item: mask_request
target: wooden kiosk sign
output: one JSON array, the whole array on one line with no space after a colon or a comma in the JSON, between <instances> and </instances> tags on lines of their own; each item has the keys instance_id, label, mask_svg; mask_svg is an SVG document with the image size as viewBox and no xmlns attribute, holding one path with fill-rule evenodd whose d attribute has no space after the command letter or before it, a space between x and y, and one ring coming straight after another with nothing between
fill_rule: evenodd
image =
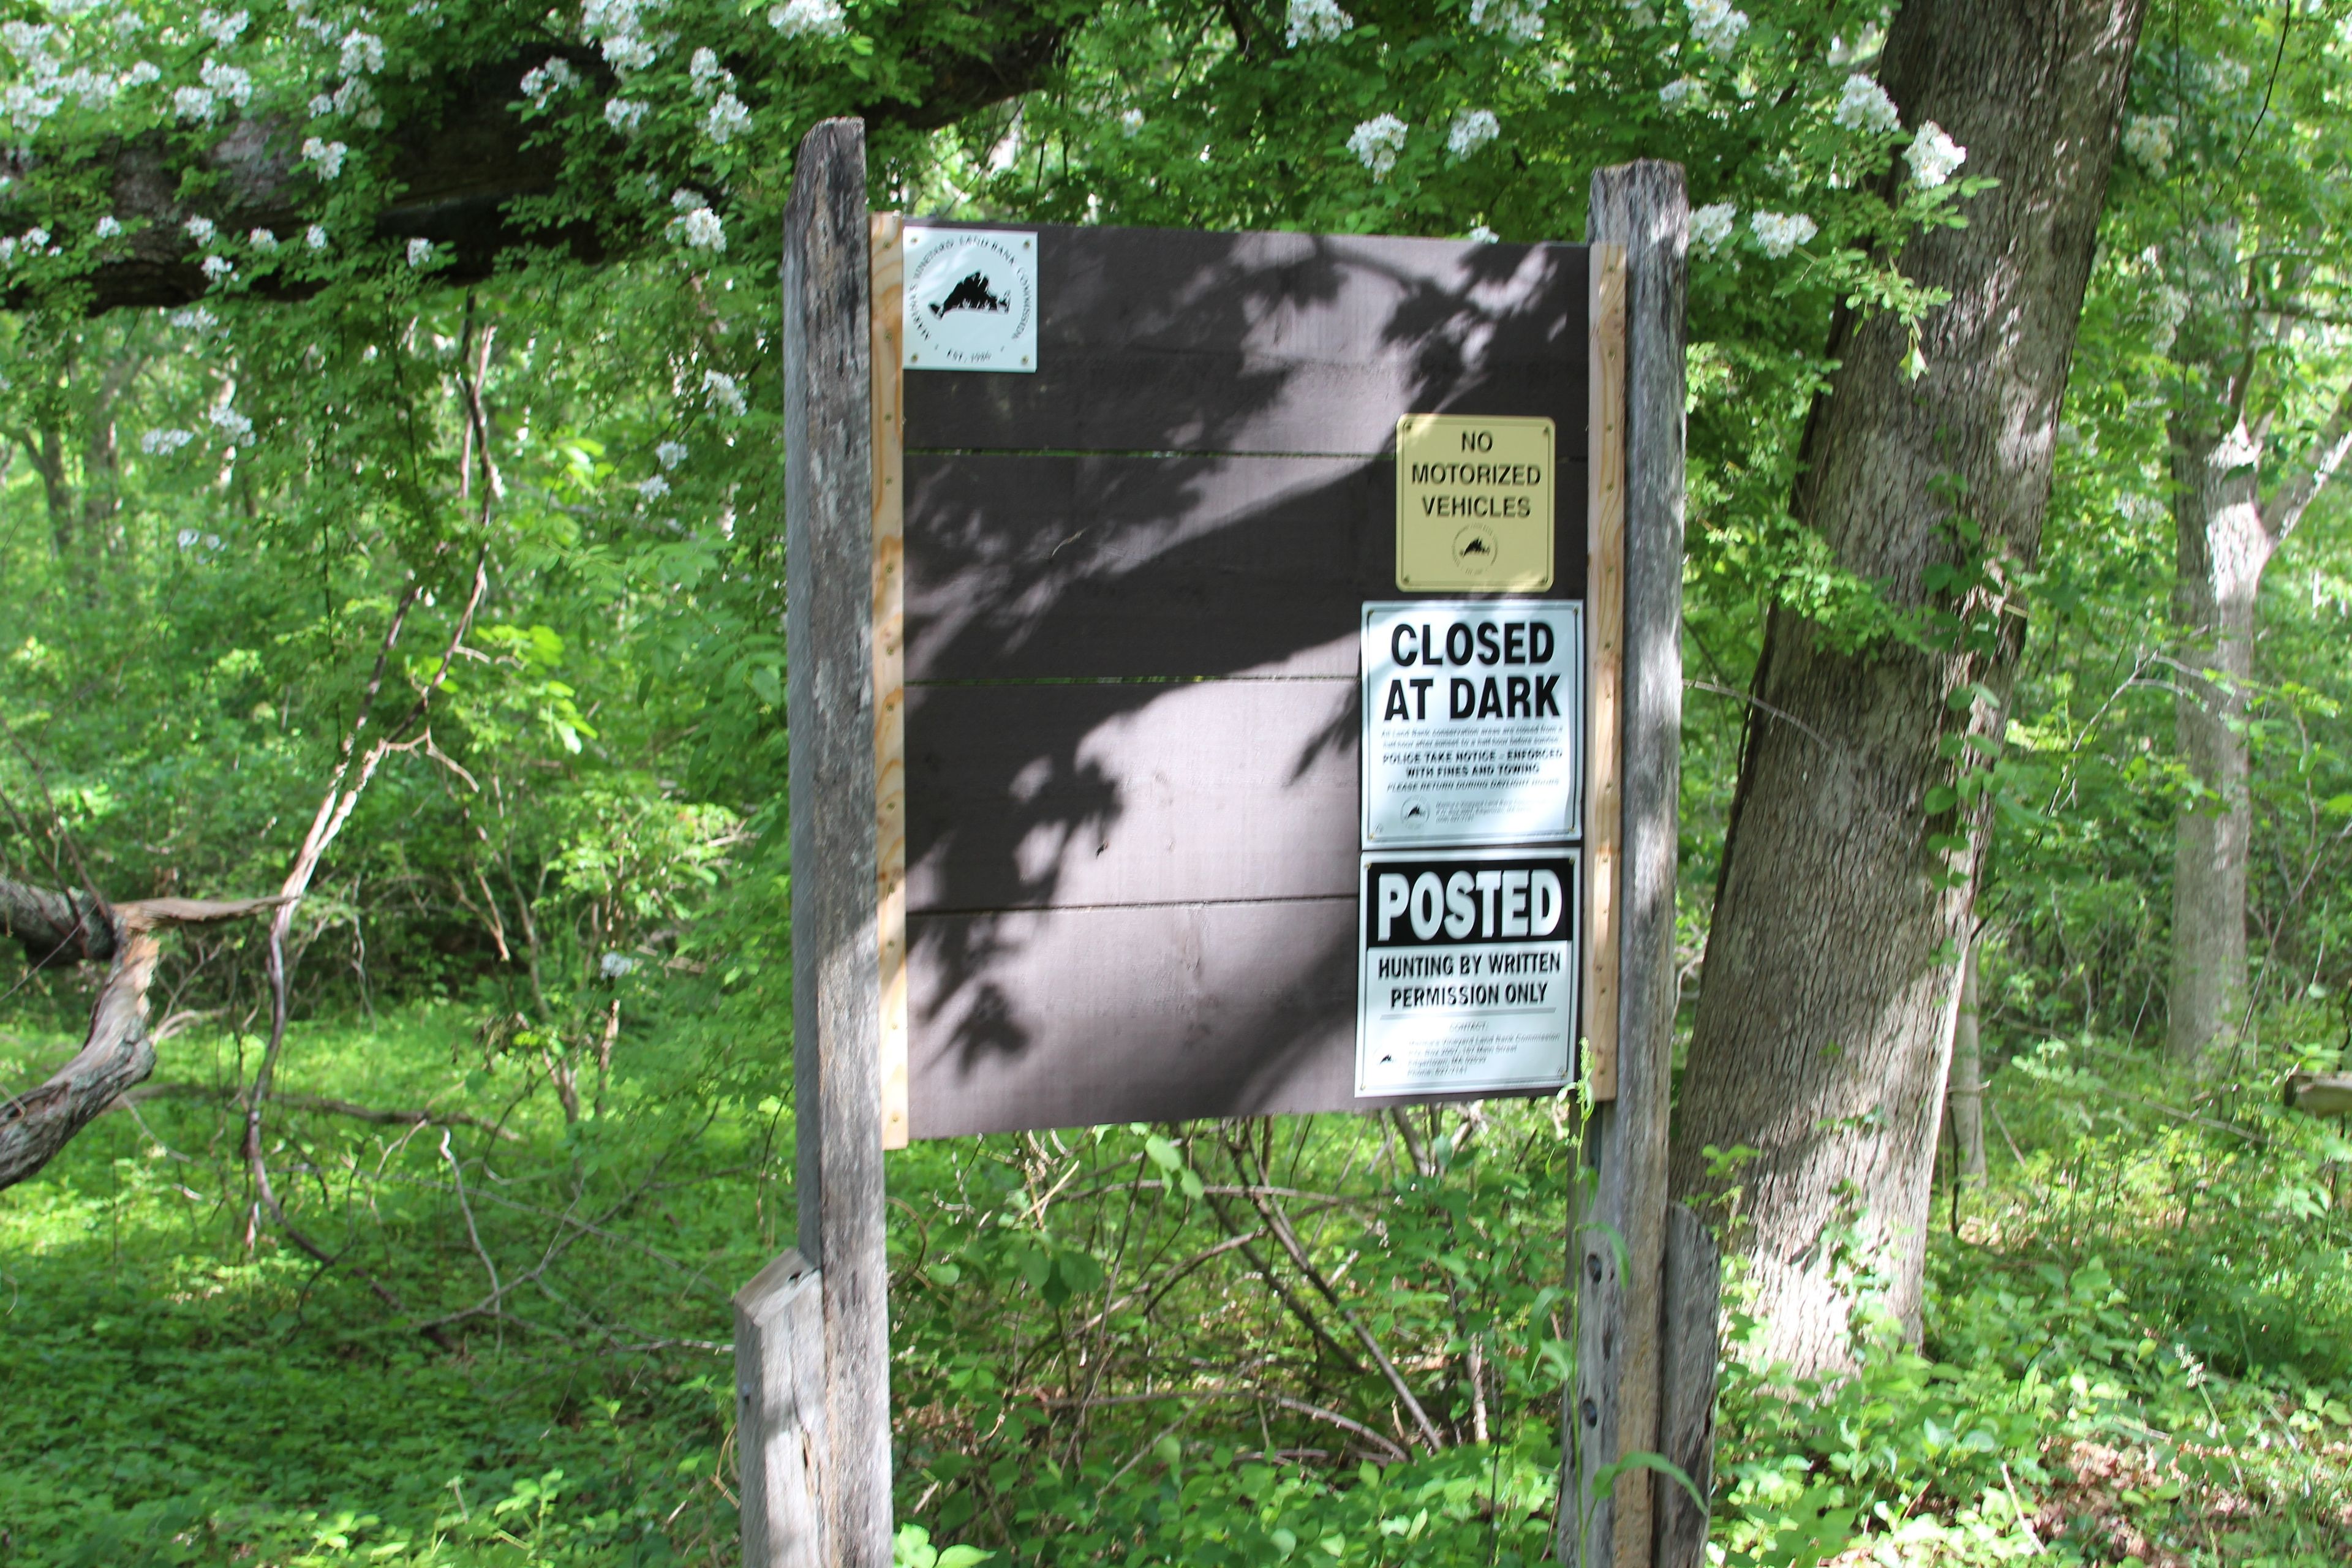
<instances>
[{"instance_id":1,"label":"wooden kiosk sign","mask_svg":"<svg viewBox=\"0 0 2352 1568\"><path fill-rule=\"evenodd\" d=\"M1643 163L1596 177L1592 246L914 223L867 211L862 126L834 120L803 142L787 218L783 268L798 1241L736 1299L744 1544L748 1563L885 1568L891 1557L884 1151L917 1139L1080 1125L1374 1108L1591 1084L1597 1159L1568 1257L1581 1302L1563 1549L1595 1563L1697 1562L1705 1514L1622 1454L1662 1453L1705 1483L1714 1348L1713 1253L1664 1200L1679 703L1684 203L1678 169Z\"/></svg>"}]
</instances>

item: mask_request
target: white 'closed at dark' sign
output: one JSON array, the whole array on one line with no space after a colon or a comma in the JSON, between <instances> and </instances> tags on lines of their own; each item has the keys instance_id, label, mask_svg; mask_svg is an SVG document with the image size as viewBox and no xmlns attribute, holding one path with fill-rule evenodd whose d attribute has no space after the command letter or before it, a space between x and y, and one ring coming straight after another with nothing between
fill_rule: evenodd
<instances>
[{"instance_id":1,"label":"white 'closed at dark' sign","mask_svg":"<svg viewBox=\"0 0 2352 1568\"><path fill-rule=\"evenodd\" d=\"M1362 843L1367 849L1407 845L1547 843L1576 838L1581 829L1583 605L1572 601L1489 599L1366 604L1362 629Z\"/></svg>"}]
</instances>

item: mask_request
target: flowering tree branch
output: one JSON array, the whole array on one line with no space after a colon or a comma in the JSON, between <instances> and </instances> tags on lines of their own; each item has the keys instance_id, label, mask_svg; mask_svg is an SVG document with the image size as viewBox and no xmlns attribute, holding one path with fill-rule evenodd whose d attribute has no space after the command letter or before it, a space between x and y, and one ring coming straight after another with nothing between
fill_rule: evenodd
<instances>
[{"instance_id":1,"label":"flowering tree branch","mask_svg":"<svg viewBox=\"0 0 2352 1568\"><path fill-rule=\"evenodd\" d=\"M548 70L567 95L555 107L618 103L635 116L665 89L614 66L614 47L551 37L536 14L505 29L494 58L383 70L383 44L310 106L258 96L243 70L206 64L204 88L179 89L182 121L52 142L33 136L0 152L0 309L47 304L89 310L194 304L236 275L238 288L260 298L299 299L322 288L326 269L257 256L261 246L288 260L310 261L310 251L369 245L436 258L436 279L460 284L490 277L501 255L523 247L551 248L593 263L627 252L646 232L641 215L621 209L612 195L614 168L660 161L633 140L638 118L565 127L559 116L523 112ZM749 108L730 90L709 139L722 143L757 123L761 140L783 144L810 113L857 113L875 126L931 131L1042 83L1089 0L1026 0L968 14L960 0L942 0L903 17L908 40L886 72L836 72L818 60L780 72L775 61L698 52L761 83ZM363 233L323 216L335 197L348 220L354 172L364 167L379 199ZM152 73L103 79L124 103L151 86ZM357 113L320 112L358 81ZM63 58L31 51L55 79ZM682 170L677 180L709 185L709 173ZM614 137L611 150L578 140L589 133Z\"/></svg>"}]
</instances>

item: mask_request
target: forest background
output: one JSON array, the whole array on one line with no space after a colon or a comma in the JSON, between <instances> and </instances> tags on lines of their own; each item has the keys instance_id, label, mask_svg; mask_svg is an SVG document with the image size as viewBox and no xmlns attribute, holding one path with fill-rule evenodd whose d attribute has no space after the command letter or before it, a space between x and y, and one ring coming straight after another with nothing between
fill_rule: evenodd
<instances>
[{"instance_id":1,"label":"forest background","mask_svg":"<svg viewBox=\"0 0 2352 1568\"><path fill-rule=\"evenodd\" d=\"M1682 964L1695 1004L1768 610L1861 649L1929 634L1791 513L1798 453L1841 306L1916 324L1939 308L1893 265L1907 237L1965 219L1984 182L1876 83L1885 5L1484 0L1423 5L591 0L580 13L472 0L378 8L301 0L227 11L58 3L7 10L0 257L0 879L121 900L268 896L336 823L282 926L289 1016L273 1027L269 926L257 918L168 933L152 988L159 1068L0 1205L0 1556L26 1563L725 1563L735 1550L727 1294L790 1239L792 1150L777 258L793 146L823 113L867 116L877 208L1016 220L1573 239L1591 169L1639 155L1682 162L1693 198ZM2337 1127L2279 1108L2284 1072L2340 1066L2352 980L2352 517L2327 479L2351 369L2341 288L2352 9L2159 0L2145 17L2073 368L2041 556L2002 584L2030 630L1999 736L1929 806L1982 812L1972 961L1984 1114L1945 1146L1916 1341L1864 1215L1820 1237L1845 1310L1827 1370L1773 1364L1769 1321L1734 1311L1718 1451L1715 1548L1730 1562L2341 1562L2352 1553L2352 1269ZM1393 1116L1137 1128L919 1146L890 1160L900 1561L1530 1563L1552 1531L1560 1388L1573 1368L1561 1242L1580 1124L1572 1097ZM102 971L32 941L0 1006L0 1083L39 1083L80 1041ZM2243 946L2177 916L2225 904L2241 867ZM1714 1150L1727 1242L1741 1229L1738 1147Z\"/></svg>"}]
</instances>

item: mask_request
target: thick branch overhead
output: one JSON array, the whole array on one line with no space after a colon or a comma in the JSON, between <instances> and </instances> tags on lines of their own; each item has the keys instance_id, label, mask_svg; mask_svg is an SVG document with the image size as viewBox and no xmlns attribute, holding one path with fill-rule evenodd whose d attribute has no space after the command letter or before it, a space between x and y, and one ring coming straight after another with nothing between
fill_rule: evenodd
<instances>
[{"instance_id":1,"label":"thick branch overhead","mask_svg":"<svg viewBox=\"0 0 2352 1568\"><path fill-rule=\"evenodd\" d=\"M391 198L375 215L373 237L381 243L428 239L450 258L435 275L441 282L466 283L491 276L502 253L520 247L555 248L583 261L602 261L629 243L614 226L586 219L559 226L517 221L517 204L562 195L566 152L559 131L519 114L521 77L554 55L567 58L589 91L602 95L615 89L612 74L591 48L540 46L405 86L402 102L382 128ZM128 231L80 284L87 310L193 304L209 292L200 248L183 231L188 217L204 216L227 235L263 227L291 238L325 204L317 169L302 161L305 127L298 118L274 111L237 121L212 145L192 153L179 132L151 132L93 157L85 171L111 196L112 214ZM986 51L918 50L903 58L908 79L926 82L919 99L900 98L869 87L877 100L843 106L871 125L937 130L982 107L1034 89L1058 57L1072 21L1024 5L1027 16L992 16L997 43ZM0 151L0 173L16 184L15 201L0 196L0 228L20 227L37 215L15 210L38 164L36 154ZM254 276L250 292L267 298L300 298L318 288L310 278L265 271ZM0 291L0 307L23 308L38 302L39 293L20 277Z\"/></svg>"}]
</instances>

